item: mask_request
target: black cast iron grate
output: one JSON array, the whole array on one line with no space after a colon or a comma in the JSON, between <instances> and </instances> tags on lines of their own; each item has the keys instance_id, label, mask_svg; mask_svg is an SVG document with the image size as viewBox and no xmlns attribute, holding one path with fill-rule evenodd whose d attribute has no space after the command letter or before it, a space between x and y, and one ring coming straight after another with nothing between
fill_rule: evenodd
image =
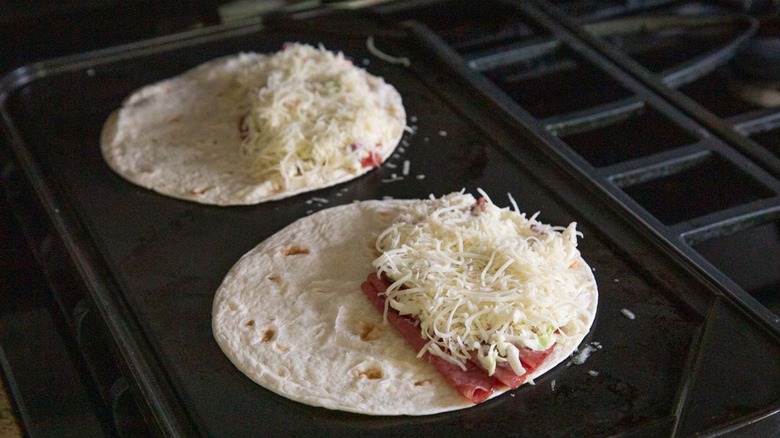
<instances>
[{"instance_id":1,"label":"black cast iron grate","mask_svg":"<svg viewBox=\"0 0 780 438\"><path fill-rule=\"evenodd\" d=\"M551 30L536 33L539 37L505 47L480 58L454 47L442 49L453 63L472 68L490 81L474 80L523 123L540 124L562 141L551 140L551 146L606 190L624 201L624 205L710 274L728 286L749 307L758 308L770 324L780 331L780 316L774 311L780 304L780 292L759 291L712 256L713 250L698 251L681 237L698 229L762 214L767 216L780 201L780 185L771 162L760 161L758 166L736 146L718 138L718 134L659 99L652 86L680 86L682 91L698 90L699 99L717 102L713 109L727 108L729 115L755 109L752 104L723 97L722 78L734 69L730 63L759 28L759 20L741 15L720 13L710 6L650 4L639 16L629 7L619 12L606 5L604 14L597 14L593 5L577 19L584 30L621 51L625 65L626 55L658 80L647 89L568 33ZM516 2L496 1L497 5L516 7L515 18L534 28L548 28L537 19L517 16L525 7ZM763 260L775 260L780 252L780 246L771 240L752 255ZM775 133L764 125L750 136L771 151ZM439 34L422 16L419 21L428 40L436 44ZM475 23L485 19L476 12ZM566 2L568 10L580 10ZM717 247L718 243L710 242L708 248Z\"/></svg>"}]
</instances>

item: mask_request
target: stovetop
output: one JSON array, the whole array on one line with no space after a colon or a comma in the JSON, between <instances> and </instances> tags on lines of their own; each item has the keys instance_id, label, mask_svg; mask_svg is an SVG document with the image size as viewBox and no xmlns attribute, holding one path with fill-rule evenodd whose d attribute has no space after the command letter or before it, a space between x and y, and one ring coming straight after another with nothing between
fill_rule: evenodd
<instances>
[{"instance_id":1,"label":"stovetop","mask_svg":"<svg viewBox=\"0 0 780 438\"><path fill-rule=\"evenodd\" d=\"M463 137L480 144L457 145L447 158L461 162L453 175L468 185L480 182L512 187L511 180L535 185L551 198L541 201L547 211L575 211L596 236L589 247L601 269L600 286L608 301L642 297L637 303L621 302L666 325L665 331L641 326L661 342L675 342L677 365L660 349L659 370L673 384L664 391L651 380L633 380L606 359L591 366L602 366L602 379L568 387L562 374L555 404L568 393L570 405L583 409L582 391L612 395L601 410L591 406L597 418L572 429L599 434L765 433L778 428L778 337L780 321L780 109L776 64L780 34L777 2L594 2L428 1L360 2L300 3L288 11L300 23L311 19L317 32L319 10L338 10L338 19L352 25L353 18L401 29L446 72L419 80L430 88L410 88L409 104L437 110L468 123L500 124L488 141L464 126ZM191 364L169 366L172 338L155 339L154 325L167 324L153 318L129 285L127 316L100 302L102 291L83 293L85 276L113 272L93 269L91 258L81 259L59 241L72 230L65 214L58 219L60 201L93 208L75 191L48 200L40 192L58 181L78 187L79 176L31 182L29 163L19 163L18 151L36 150L28 144L2 149L3 215L2 274L9 303L0 316L1 362L26 432L31 436L66 430L92 435L144 435L154 431L214 433L215 419L205 419L202 403L187 399L204 390L218 372L206 373ZM147 9L98 2L70 10L44 8L50 22L20 10L3 18L11 48L5 48L3 71L24 63L172 33L206 31L238 10L258 12L242 3L206 2L165 15L154 2L137 2ZM312 430L393 433L403 430L403 423L347 419L284 405L312 422ZM395 186L356 185L355 196L407 195L447 185L429 177L428 181ZM202 216L198 209L170 210L160 202L167 219L175 218L174 235L197 232ZM601 313L595 336L630 350L623 333L606 331L627 322ZM742 398L737 406L725 400L720 378L747 370L756 375L739 375L727 386ZM505 183L486 180L483 169L510 169L509 156L520 176L505 176ZM101 240L110 236L94 212L86 217L88 235ZM140 373L121 355L140 351L152 371ZM239 400L254 394L232 375L227 381ZM148 348L141 334L124 339L115 324L132 326L151 340ZM140 55L109 51L132 66ZM741 341L736 362L719 352L731 348ZM453 80L475 92L461 94L445 84ZM161 392L149 392L150 382L163 374ZM413 144L437 139L436 129L427 137L406 138ZM81 95L58 82L53 86L65 95ZM232 40L217 33L207 48ZM540 398L538 414L556 416ZM98 61L94 83L101 91L100 66L109 61ZM452 429L451 420L438 418L439 431ZM11 104L10 118L19 125L25 124ZM125 342L143 345L137 351L113 344ZM273 210L297 211L292 201ZM15 81L28 82L27 72L16 72ZM103 258L125 250L108 246ZM30 100L42 94L31 81ZM199 383L180 382L189 371ZM633 262L617 270L621 256ZM137 272L152 269L140 259ZM258 428L285 423L275 418ZM432 157L409 155L423 164ZM66 60L64 71L80 71ZM5 86L10 95L22 86ZM96 62L87 54L76 61ZM148 241L136 249L153 250ZM758 389L755 378L768 382ZM405 77L391 68L388 74Z\"/></svg>"}]
</instances>

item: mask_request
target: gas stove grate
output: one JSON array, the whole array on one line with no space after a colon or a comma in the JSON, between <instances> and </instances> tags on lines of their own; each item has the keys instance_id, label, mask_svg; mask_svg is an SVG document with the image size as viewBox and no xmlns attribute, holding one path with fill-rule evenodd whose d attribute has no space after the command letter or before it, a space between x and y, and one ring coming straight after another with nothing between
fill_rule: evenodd
<instances>
[{"instance_id":1,"label":"gas stove grate","mask_svg":"<svg viewBox=\"0 0 780 438\"><path fill-rule=\"evenodd\" d=\"M758 308L767 322L780 332L780 290L768 294L764 288L780 285L780 270L769 270L758 288L724 265L711 248L732 246L725 224L742 221L750 226L764 227L755 232L764 236L775 225L773 209L780 204L780 167L772 159L755 161L754 145L747 152L708 125L708 110L700 107L692 114L676 101L682 96L673 87L703 102L712 100L715 115L734 115L757 109L753 103L722 98L724 81L742 47L758 33L762 20L696 4L657 4L644 9L640 15L628 7L599 15L592 4L573 21L549 5L539 4L543 11L517 2L493 1L498 9L512 7L514 12L501 12L521 25L538 30L530 37L478 55L448 43L449 34L435 27L432 10L416 19L418 33L430 44L439 46L444 57L471 76L471 80L521 123L543 127L551 136L545 146L568 161L628 209L692 262L725 286L748 308ZM743 254L765 260L776 260L780 255L780 241L775 237L755 251ZM696 235L699 230L721 226L724 231L710 241L691 245L685 236ZM768 150L775 153L775 130L765 129L751 134L752 143L769 145ZM471 16L471 37L480 38L476 27L489 19L478 11ZM621 57L617 61L601 53L605 46ZM588 33L593 45L582 44L578 34ZM574 31L575 35L555 27L559 21ZM722 125L730 130L733 124L722 120ZM670 90L678 99L667 99Z\"/></svg>"}]
</instances>

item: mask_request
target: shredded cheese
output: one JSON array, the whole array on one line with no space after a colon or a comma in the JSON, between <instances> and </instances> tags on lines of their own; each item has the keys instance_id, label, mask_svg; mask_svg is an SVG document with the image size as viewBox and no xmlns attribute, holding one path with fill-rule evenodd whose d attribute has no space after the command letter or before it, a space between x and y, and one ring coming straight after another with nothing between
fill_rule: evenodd
<instances>
[{"instance_id":1,"label":"shredded cheese","mask_svg":"<svg viewBox=\"0 0 780 438\"><path fill-rule=\"evenodd\" d=\"M381 85L383 81L354 66L342 53L330 52L324 48L295 43L285 45L284 49L267 57L266 61L252 66L239 75L238 81L251 92L250 107L241 124L242 143L241 152L251 163L253 175L271 181L277 188L312 186L324 181L327 175L340 174L359 174L363 168L379 166L384 151L395 146L386 144L387 140L398 136L395 109L383 99Z\"/></svg>"},{"instance_id":2,"label":"shredded cheese","mask_svg":"<svg viewBox=\"0 0 780 438\"><path fill-rule=\"evenodd\" d=\"M390 55L379 50L375 45L373 36L368 36L366 43L367 49L375 56L380 59L393 64L399 64L408 67L411 65L409 58L403 57L398 57Z\"/></svg>"},{"instance_id":3,"label":"shredded cheese","mask_svg":"<svg viewBox=\"0 0 780 438\"><path fill-rule=\"evenodd\" d=\"M496 207L482 190L479 202L472 195L460 192L407 204L389 227L378 236L376 246L381 255L372 262L379 275L384 274L395 282L386 290L387 306L418 320L422 335L428 342L423 350L463 367L467 360L474 358L492 375L497 365L509 365L517 375L526 373L517 357L519 349L545 350L556 342L583 333L590 300L586 291L590 280L576 267L580 256L577 246L576 222L562 228L546 225L518 211L516 203L511 199L514 209Z\"/></svg>"}]
</instances>

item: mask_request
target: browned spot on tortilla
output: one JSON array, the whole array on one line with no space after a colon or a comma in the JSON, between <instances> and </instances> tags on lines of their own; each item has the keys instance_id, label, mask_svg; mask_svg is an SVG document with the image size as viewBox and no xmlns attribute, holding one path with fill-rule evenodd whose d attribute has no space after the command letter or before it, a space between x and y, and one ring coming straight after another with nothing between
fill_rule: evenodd
<instances>
[{"instance_id":1,"label":"browned spot on tortilla","mask_svg":"<svg viewBox=\"0 0 780 438\"><path fill-rule=\"evenodd\" d=\"M383 333L382 328L376 325L360 320L356 325L355 329L355 333L359 336L361 340L366 341L370 341L375 340L381 337Z\"/></svg>"},{"instance_id":2,"label":"browned spot on tortilla","mask_svg":"<svg viewBox=\"0 0 780 438\"><path fill-rule=\"evenodd\" d=\"M301 255L310 254L310 249L294 244L285 248L284 247L281 251L282 256Z\"/></svg>"},{"instance_id":3,"label":"browned spot on tortilla","mask_svg":"<svg viewBox=\"0 0 780 438\"><path fill-rule=\"evenodd\" d=\"M253 320L248 320L245 324L245 326L249 327L253 327L255 325L255 321Z\"/></svg>"},{"instance_id":4,"label":"browned spot on tortilla","mask_svg":"<svg viewBox=\"0 0 780 438\"><path fill-rule=\"evenodd\" d=\"M570 265L569 268L576 268L578 265L578 260L574 260Z\"/></svg>"},{"instance_id":5,"label":"browned spot on tortilla","mask_svg":"<svg viewBox=\"0 0 780 438\"><path fill-rule=\"evenodd\" d=\"M371 239L370 239L367 245L368 248L372 250L376 250L377 239L375 238Z\"/></svg>"},{"instance_id":6,"label":"browned spot on tortilla","mask_svg":"<svg viewBox=\"0 0 780 438\"><path fill-rule=\"evenodd\" d=\"M201 188L196 188L192 190L192 193L196 195L201 195L210 190L212 188L210 187L199 187Z\"/></svg>"},{"instance_id":7,"label":"browned spot on tortilla","mask_svg":"<svg viewBox=\"0 0 780 438\"><path fill-rule=\"evenodd\" d=\"M272 274L266 277L269 281L276 282L280 280L280 278L278 275Z\"/></svg>"},{"instance_id":8,"label":"browned spot on tortilla","mask_svg":"<svg viewBox=\"0 0 780 438\"><path fill-rule=\"evenodd\" d=\"M264 330L262 335L261 342L265 343L271 341L274 337L276 335L276 331L273 329L268 329Z\"/></svg>"},{"instance_id":9,"label":"browned spot on tortilla","mask_svg":"<svg viewBox=\"0 0 780 438\"><path fill-rule=\"evenodd\" d=\"M427 385L433 383L428 379L424 379L426 380L419 380L414 382L414 386L420 386Z\"/></svg>"},{"instance_id":10,"label":"browned spot on tortilla","mask_svg":"<svg viewBox=\"0 0 780 438\"><path fill-rule=\"evenodd\" d=\"M380 379L383 377L383 373L381 369L373 368L371 368L364 371L359 371L358 374L360 378L365 378L371 380L375 380Z\"/></svg>"},{"instance_id":11,"label":"browned spot on tortilla","mask_svg":"<svg viewBox=\"0 0 780 438\"><path fill-rule=\"evenodd\" d=\"M182 119L181 115L177 115L172 118L171 118L169 122L173 123L177 123L181 121Z\"/></svg>"},{"instance_id":12,"label":"browned spot on tortilla","mask_svg":"<svg viewBox=\"0 0 780 438\"><path fill-rule=\"evenodd\" d=\"M278 343L274 343L274 348L284 353L289 352L289 348L285 347Z\"/></svg>"}]
</instances>

